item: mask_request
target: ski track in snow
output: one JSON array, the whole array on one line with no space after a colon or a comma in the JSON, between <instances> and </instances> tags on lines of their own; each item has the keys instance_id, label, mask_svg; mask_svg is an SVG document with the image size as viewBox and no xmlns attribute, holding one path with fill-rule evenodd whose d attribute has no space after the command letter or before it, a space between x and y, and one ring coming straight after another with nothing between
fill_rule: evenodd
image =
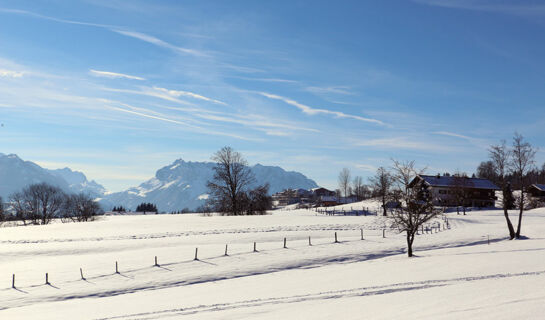
<instances>
[{"instance_id":1,"label":"ski track in snow","mask_svg":"<svg viewBox=\"0 0 545 320\"><path fill-rule=\"evenodd\" d=\"M60 301L88 298L103 298L145 291L158 290L182 286L188 286L206 283L267 274L295 269L307 269L342 263L355 263L388 257L405 253L405 246L399 246L387 250L375 251L367 253L341 253L334 255L329 254L322 257L297 259L293 261L288 257L283 261L272 263L266 267L261 266L245 268L232 263L232 268L223 271L223 273L212 270L208 273L202 272L197 276L179 280L166 279L141 282L120 289L110 290L89 290L80 294L65 294L41 295L34 297L25 296L20 299L14 299L10 305L0 307L1 310L17 307L26 306L37 303ZM66 285L73 283L92 283L99 280L106 280L111 277L124 277L130 280L140 280L149 276L149 271L156 267L149 266L124 270L119 274L112 273L87 277L85 282L79 279L59 282L50 286L60 290ZM470 240L451 243L437 244L419 247L419 252L440 249L479 245L485 244L488 240ZM203 260L188 260L164 264L160 265L163 270L173 271L169 269L177 265L196 263L204 263L213 266L219 264L219 259L225 259L224 255ZM24 290L45 286L41 284L17 288L21 293L29 293ZM230 257L256 254L250 252L234 255ZM329 243L312 246L333 246L338 244ZM272 249L273 253L277 254L286 249ZM14 290L10 288L0 289L0 292ZM339 243L349 245L350 241L344 241ZM478 279L481 277L471 277L467 279ZM244 265L245 259L239 262ZM503 239L493 239L498 242ZM297 248L297 250L304 250L304 248ZM536 274L545 273L540 271Z\"/></svg>"},{"instance_id":2,"label":"ski track in snow","mask_svg":"<svg viewBox=\"0 0 545 320\"><path fill-rule=\"evenodd\" d=\"M357 297L388 294L406 291L421 290L437 287L454 285L466 282L470 282L488 280L499 280L508 278L545 275L545 270L541 271L485 275L485 276L466 277L398 283L388 285L356 288L299 295L261 299L246 300L237 302L194 306L190 307L182 307L150 312L121 315L96 319L100 320L133 319L155 319L174 316L175 315L187 315L206 312L222 311L232 309L262 306L272 304L280 304L304 302L308 301Z\"/></svg>"},{"instance_id":3,"label":"ski track in snow","mask_svg":"<svg viewBox=\"0 0 545 320\"><path fill-rule=\"evenodd\" d=\"M403 236L399 235L385 240L378 234L361 241L354 234L334 244L331 239L305 247L299 243L287 249L266 247L258 252L235 252L227 257L218 255L206 257L201 260L174 259L158 266L146 266L123 268L119 274L109 273L103 268L82 280L70 276L53 282L49 285L31 283L13 289L6 286L0 290L0 295L5 294L7 299L0 304L0 311L39 304L93 298L106 298L134 293L210 283L227 280L257 276L297 269L308 269L332 266L336 264L350 264L406 254ZM282 293L277 297L262 297L258 299L243 299L231 302L211 301L215 303L179 305L175 303L152 310L132 313L128 310L104 315L100 320L131 319L148 319L165 318L218 311L333 299L381 295L450 286L479 281L541 276L545 274L545 270L531 271L540 267L536 265L531 268L502 273L501 269L492 274L483 273L472 276L449 277L408 282L399 281L378 286L342 287L338 290L309 291L293 295ZM155 239L200 236L257 233L350 231L359 230L382 230L384 220L374 219L360 223L291 225L231 228L174 232L154 232L129 235L107 235L100 237L80 237L2 240L1 245L21 245L21 249L31 248L35 244L74 243L78 246L89 246L82 242ZM506 237L495 233L488 237L480 233L463 233L463 237L455 236L466 226L487 224L489 217L472 218L460 216L452 220L450 225L454 230L436 235L432 234L421 235L416 254L435 250L475 246L504 241ZM463 255L530 251L537 252L545 249L536 247L514 250L507 248L492 250L484 248L465 252L435 252L434 255ZM126 244L118 244L116 250L125 249L135 246L139 248L146 247L147 243L136 244L130 242ZM54 256L56 251L63 252L64 247L46 249L46 255ZM160 246L177 246L179 241L170 242ZM95 249L98 253L104 251L107 246ZM271 237L262 235L260 241ZM85 251L77 247L79 253ZM217 245L212 241L209 245ZM332 249L334 245L340 249Z\"/></svg>"},{"instance_id":4,"label":"ski track in snow","mask_svg":"<svg viewBox=\"0 0 545 320\"><path fill-rule=\"evenodd\" d=\"M323 225L294 226L280 226L261 228L219 229L198 231L171 232L148 234L101 237L67 238L47 239L31 240L33 239L11 240L1 240L0 244L35 244L52 243L75 242L100 241L133 240L159 239L164 238L189 237L189 236L210 235L233 234L256 233L283 232L314 231L339 231L358 230L362 229L367 230L381 230L386 227L369 224L345 224ZM389 230L393 229L389 227L385 228Z\"/></svg>"}]
</instances>

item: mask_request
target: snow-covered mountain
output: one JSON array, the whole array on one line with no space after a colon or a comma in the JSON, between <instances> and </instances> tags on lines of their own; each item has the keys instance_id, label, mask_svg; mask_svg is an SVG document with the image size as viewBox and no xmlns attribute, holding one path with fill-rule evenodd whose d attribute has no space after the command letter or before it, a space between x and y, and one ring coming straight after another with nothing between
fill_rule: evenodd
<instances>
[{"instance_id":1,"label":"snow-covered mountain","mask_svg":"<svg viewBox=\"0 0 545 320\"><path fill-rule=\"evenodd\" d=\"M66 192L75 193L84 192L96 197L102 196L105 191L104 187L93 181L88 181L84 174L67 168L54 170L50 170L43 168L35 163L23 160L14 154L7 155L0 153L0 195L6 200L11 193L19 191L30 184L45 182L59 187Z\"/></svg>"},{"instance_id":2,"label":"snow-covered mountain","mask_svg":"<svg viewBox=\"0 0 545 320\"><path fill-rule=\"evenodd\" d=\"M76 193L81 193L79 192L87 193L94 197L101 197L106 193L106 189L101 185L94 181L95 180L88 181L86 176L81 172L77 171L73 171L69 168L64 168L62 169L48 170L50 173L63 179L68 183L70 191Z\"/></svg>"},{"instance_id":3,"label":"snow-covered mountain","mask_svg":"<svg viewBox=\"0 0 545 320\"><path fill-rule=\"evenodd\" d=\"M59 187L66 192L71 193L83 192L99 199L103 209L108 210L115 206L121 205L129 209L133 209L142 202L150 202L156 204L160 211L177 211L185 208L194 209L203 204L208 199L206 183L212 179L214 163L210 162L189 162L179 159L173 163L158 170L153 178L123 192L108 193L103 186L94 181L89 181L83 173L68 168L51 170L43 168L35 163L23 160L14 154L7 155L0 153L0 195L6 200L9 195L31 184L45 182ZM314 181L297 172L285 171L281 167L257 165L251 167L256 179L255 185L270 183L270 194L289 188L301 188L308 189L318 187Z\"/></svg>"},{"instance_id":4,"label":"snow-covered mountain","mask_svg":"<svg viewBox=\"0 0 545 320\"><path fill-rule=\"evenodd\" d=\"M176 211L185 208L194 209L203 204L208 197L206 185L208 181L212 179L214 163L210 162L189 162L179 159L173 163L158 170L155 177L139 185L122 192L105 195L101 202L105 209L121 205L127 208L133 209L139 204L143 202L155 203L160 211ZM255 185L260 185L266 183L270 183L270 194L289 188L301 188L308 189L317 187L317 183L298 172L286 171L279 167L271 166L265 166L258 164L251 167L256 179Z\"/></svg>"}]
</instances>

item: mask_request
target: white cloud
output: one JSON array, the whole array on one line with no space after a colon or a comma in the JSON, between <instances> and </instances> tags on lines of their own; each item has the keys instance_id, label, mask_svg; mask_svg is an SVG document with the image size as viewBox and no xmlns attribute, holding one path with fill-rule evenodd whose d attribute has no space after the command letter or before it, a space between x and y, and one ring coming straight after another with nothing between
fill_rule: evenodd
<instances>
[{"instance_id":1,"label":"white cloud","mask_svg":"<svg viewBox=\"0 0 545 320\"><path fill-rule=\"evenodd\" d=\"M371 165L365 164L356 164L355 167L364 171L369 172L374 172L378 169L376 167Z\"/></svg>"},{"instance_id":2,"label":"white cloud","mask_svg":"<svg viewBox=\"0 0 545 320\"><path fill-rule=\"evenodd\" d=\"M24 74L24 72L14 71L12 70L0 69L0 77L13 78L19 78L23 76Z\"/></svg>"},{"instance_id":3,"label":"white cloud","mask_svg":"<svg viewBox=\"0 0 545 320\"><path fill-rule=\"evenodd\" d=\"M409 139L405 137L394 137L392 138L381 138L364 140L356 142L355 145L365 147L374 147L384 149L408 149L412 150L433 151L453 151L445 146L433 143L424 142L413 139Z\"/></svg>"},{"instance_id":4,"label":"white cloud","mask_svg":"<svg viewBox=\"0 0 545 320\"><path fill-rule=\"evenodd\" d=\"M130 108L134 110L131 110L114 106L108 106L110 109L131 114L141 117L182 125L187 128L191 128L193 132L197 132L210 135L216 135L229 137L241 140L250 141L261 141L261 139L251 137L247 137L240 135L208 129L197 126L175 119L170 118L166 115L161 114L157 112L150 111L146 109L133 107L123 104L123 106ZM147 113L148 111L153 114ZM145 112L140 112L145 110ZM140 111L133 111L138 110Z\"/></svg>"},{"instance_id":5,"label":"white cloud","mask_svg":"<svg viewBox=\"0 0 545 320\"><path fill-rule=\"evenodd\" d=\"M157 46L169 49L179 53L187 54L197 56L207 56L206 54L200 51L176 46L153 36L142 33L124 30L118 29L111 29L111 31L130 37L146 42L153 44Z\"/></svg>"},{"instance_id":6,"label":"white cloud","mask_svg":"<svg viewBox=\"0 0 545 320\"><path fill-rule=\"evenodd\" d=\"M91 69L89 71L91 75L99 77L114 78L122 78L134 80L138 80L142 81L147 79L141 77L118 73L106 71L102 71Z\"/></svg>"},{"instance_id":7,"label":"white cloud","mask_svg":"<svg viewBox=\"0 0 545 320\"><path fill-rule=\"evenodd\" d=\"M469 140L471 141L475 139L476 138L474 138L467 136L455 133L443 131L439 131L437 132L433 132L434 134L446 136L454 137L462 139Z\"/></svg>"},{"instance_id":8,"label":"white cloud","mask_svg":"<svg viewBox=\"0 0 545 320\"><path fill-rule=\"evenodd\" d=\"M158 98L172 102L175 102L180 104L185 105L193 106L193 104L189 102L183 100L177 99L177 98L159 91L153 89L148 87L140 87L140 91L136 90L122 89L103 87L102 90L113 92L126 93L141 95Z\"/></svg>"},{"instance_id":9,"label":"white cloud","mask_svg":"<svg viewBox=\"0 0 545 320\"><path fill-rule=\"evenodd\" d=\"M25 15L41 19L48 20L60 23L79 25L101 28L110 30L111 31L146 42L181 53L197 56L207 56L206 54L198 50L190 49L176 46L155 37L142 33L125 30L125 27L94 23L84 22L72 20L62 19L35 13L30 11L4 8L0 8L0 12L15 14Z\"/></svg>"},{"instance_id":10,"label":"white cloud","mask_svg":"<svg viewBox=\"0 0 545 320\"><path fill-rule=\"evenodd\" d=\"M336 86L322 87L310 86L306 88L305 89L305 90L316 94L335 94L350 95L352 94L349 90L348 92L349 87L343 86Z\"/></svg>"},{"instance_id":11,"label":"white cloud","mask_svg":"<svg viewBox=\"0 0 545 320\"><path fill-rule=\"evenodd\" d=\"M275 78L254 78L250 77L234 76L230 76L228 77L233 78L251 81L265 82L278 83L299 83L298 81L294 80L285 79Z\"/></svg>"},{"instance_id":12,"label":"white cloud","mask_svg":"<svg viewBox=\"0 0 545 320\"><path fill-rule=\"evenodd\" d=\"M310 115L323 114L327 114L332 115L338 118L344 118L358 120L360 121L373 123L381 125L386 125L381 121L376 119L368 118L363 117L354 115L346 114L342 112L323 109L317 109L300 103L294 100L280 96L263 92L258 93L270 99L279 100L283 102L296 107L306 114Z\"/></svg>"},{"instance_id":13,"label":"white cloud","mask_svg":"<svg viewBox=\"0 0 545 320\"><path fill-rule=\"evenodd\" d=\"M478 11L495 12L514 15L532 17L541 17L545 15L545 5L543 4L522 3L517 1L513 1L510 3L506 1L478 0L412 0L418 3L434 6L456 9L461 9Z\"/></svg>"},{"instance_id":14,"label":"white cloud","mask_svg":"<svg viewBox=\"0 0 545 320\"><path fill-rule=\"evenodd\" d=\"M163 88L157 87L153 87L153 89L162 93L165 93L171 96L176 97L181 97L181 96L194 98L195 99L201 100L214 103L223 105L227 105L227 104L221 101L206 97L192 92L177 90L171 90Z\"/></svg>"}]
</instances>

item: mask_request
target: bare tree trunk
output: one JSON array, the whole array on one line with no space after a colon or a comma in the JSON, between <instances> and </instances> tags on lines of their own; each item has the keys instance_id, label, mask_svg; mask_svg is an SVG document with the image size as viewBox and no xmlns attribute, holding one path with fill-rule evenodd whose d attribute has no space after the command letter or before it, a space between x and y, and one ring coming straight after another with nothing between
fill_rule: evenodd
<instances>
[{"instance_id":1,"label":"bare tree trunk","mask_svg":"<svg viewBox=\"0 0 545 320\"><path fill-rule=\"evenodd\" d=\"M504 217L505 215L507 225L509 230L510 238L511 240L515 238L516 235L515 234L514 228L510 220L508 213L507 207L504 204ZM520 225L520 222L519 223Z\"/></svg>"},{"instance_id":2,"label":"bare tree trunk","mask_svg":"<svg viewBox=\"0 0 545 320\"><path fill-rule=\"evenodd\" d=\"M408 257L412 257L413 256L412 243L413 245L414 235L411 236L411 234L407 229L407 236L406 234L407 241L407 245L408 251L407 249Z\"/></svg>"},{"instance_id":3,"label":"bare tree trunk","mask_svg":"<svg viewBox=\"0 0 545 320\"><path fill-rule=\"evenodd\" d=\"M382 200L383 214L383 216L387 216L386 205L386 198L383 194Z\"/></svg>"},{"instance_id":4,"label":"bare tree trunk","mask_svg":"<svg viewBox=\"0 0 545 320\"><path fill-rule=\"evenodd\" d=\"M518 240L520 238L521 228L522 217L524 208L524 194L523 190L521 190L520 207L518 222L517 230L515 236Z\"/></svg>"}]
</instances>

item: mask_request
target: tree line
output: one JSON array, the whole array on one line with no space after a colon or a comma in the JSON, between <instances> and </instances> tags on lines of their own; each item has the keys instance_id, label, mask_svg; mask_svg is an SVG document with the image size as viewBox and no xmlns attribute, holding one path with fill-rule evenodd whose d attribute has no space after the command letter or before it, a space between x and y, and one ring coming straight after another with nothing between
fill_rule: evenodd
<instances>
[{"instance_id":1,"label":"tree line","mask_svg":"<svg viewBox=\"0 0 545 320\"><path fill-rule=\"evenodd\" d=\"M153 212L157 213L158 211L158 210L155 204L151 203L142 203L137 206L135 211L138 212L145 212L143 213L149 212Z\"/></svg>"},{"instance_id":2,"label":"tree line","mask_svg":"<svg viewBox=\"0 0 545 320\"><path fill-rule=\"evenodd\" d=\"M83 193L75 194L67 194L58 187L45 183L39 183L30 185L17 192L11 194L8 198L7 206L5 209L3 201L0 197L0 222L9 221L21 221L23 225L32 224L49 224L53 219L58 218L65 220L80 222L92 220L96 216L103 213L99 204L88 195Z\"/></svg>"}]
</instances>

